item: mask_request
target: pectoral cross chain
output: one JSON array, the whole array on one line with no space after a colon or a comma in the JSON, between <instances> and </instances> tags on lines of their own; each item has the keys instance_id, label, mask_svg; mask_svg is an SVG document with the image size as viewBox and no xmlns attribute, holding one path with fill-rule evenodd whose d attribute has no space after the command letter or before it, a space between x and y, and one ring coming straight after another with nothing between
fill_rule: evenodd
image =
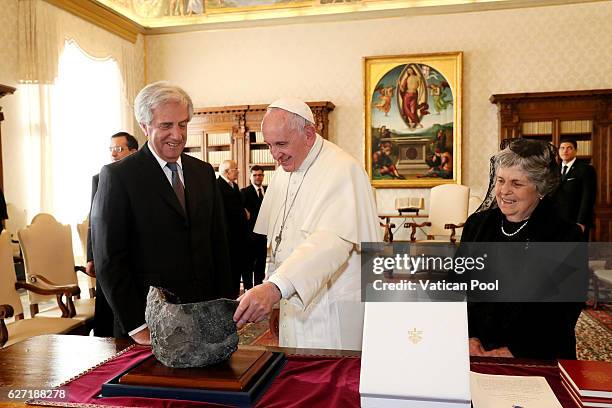
<instances>
[{"instance_id":1,"label":"pectoral cross chain","mask_svg":"<svg viewBox=\"0 0 612 408\"><path fill-rule=\"evenodd\" d=\"M280 230L278 235L274 239L276 244L274 249L272 253L272 259L275 260L278 249L282 240L282 236L285 225L293 207L302 185L305 179L308 172L320 154L323 147L323 143L321 143L318 151L312 162L308 166L294 194L290 204L287 209L287 202L290 188L291 184L291 178L294 174L290 172L288 183L287 181L287 186L283 208L283 215Z\"/></svg>"},{"instance_id":2,"label":"pectoral cross chain","mask_svg":"<svg viewBox=\"0 0 612 408\"><path fill-rule=\"evenodd\" d=\"M282 240L282 234L284 225L282 225L278 235L275 238L275 242L276 244L273 255L275 256L278 250L280 244Z\"/></svg>"}]
</instances>

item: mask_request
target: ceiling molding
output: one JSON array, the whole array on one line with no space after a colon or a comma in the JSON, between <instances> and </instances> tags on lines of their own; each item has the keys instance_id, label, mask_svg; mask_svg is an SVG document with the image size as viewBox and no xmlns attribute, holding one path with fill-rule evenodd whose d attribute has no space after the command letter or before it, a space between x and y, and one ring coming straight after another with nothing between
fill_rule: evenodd
<instances>
[{"instance_id":1,"label":"ceiling molding","mask_svg":"<svg viewBox=\"0 0 612 408\"><path fill-rule=\"evenodd\" d=\"M144 27L109 8L99 3L89 0L44 0L47 2L94 24L132 43L136 42L138 34L144 34L146 30Z\"/></svg>"},{"instance_id":2,"label":"ceiling molding","mask_svg":"<svg viewBox=\"0 0 612 408\"><path fill-rule=\"evenodd\" d=\"M211 14L195 19L175 17L158 19L154 24L151 18L142 21L146 34L166 34L199 31L231 29L325 22L335 22L406 17L466 13L513 9L530 8L599 2L605 2L610 0L458 0L390 0L386 1L367 3L350 3L329 7L308 7L242 12Z\"/></svg>"},{"instance_id":3,"label":"ceiling molding","mask_svg":"<svg viewBox=\"0 0 612 408\"><path fill-rule=\"evenodd\" d=\"M272 10L261 10L242 12L211 13L196 17L186 17L180 16L157 18L139 18L113 5L112 0L44 0L105 29L133 43L136 42L137 34L151 35L214 30L234 29L320 22L333 22L418 16L478 12L496 10L528 8L609 1L609 0L434 0L399 0L347 3L343 5L277 8Z\"/></svg>"}]
</instances>

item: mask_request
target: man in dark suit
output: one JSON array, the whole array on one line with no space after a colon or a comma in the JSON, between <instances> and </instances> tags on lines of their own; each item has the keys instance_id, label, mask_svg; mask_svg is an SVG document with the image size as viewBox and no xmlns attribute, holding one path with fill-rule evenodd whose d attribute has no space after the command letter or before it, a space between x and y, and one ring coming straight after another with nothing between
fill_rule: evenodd
<instances>
[{"instance_id":1,"label":"man in dark suit","mask_svg":"<svg viewBox=\"0 0 612 408\"><path fill-rule=\"evenodd\" d=\"M98 281L96 281L96 292L94 322L94 336L103 337L113 337L114 319L112 311ZM138 151L138 141L134 136L126 132L118 132L111 136L109 151L110 151L112 163L118 161ZM87 238L87 255L86 273L91 276L95 276L95 270L91 240L91 223L89 223ZM99 180L99 174L95 174L92 179L91 204L93 201L98 188Z\"/></svg>"},{"instance_id":2,"label":"man in dark suit","mask_svg":"<svg viewBox=\"0 0 612 408\"><path fill-rule=\"evenodd\" d=\"M233 280L234 297L238 297L240 290L240 280L242 276L245 289L252 287L252 279L247 271L245 260L245 255L247 248L248 229L246 212L242 200L239 187L236 183L239 173L236 162L232 160L226 160L219 165L219 176L217 180L218 185L223 198L223 204L225 211L230 252L232 276Z\"/></svg>"},{"instance_id":3,"label":"man in dark suit","mask_svg":"<svg viewBox=\"0 0 612 408\"><path fill-rule=\"evenodd\" d=\"M187 125L193 114L193 105L189 96L180 88L164 82L157 82L144 87L135 99L135 115L148 141L137 153L102 168L98 188L91 211L92 241L97 277L115 315L115 337L128 335L139 344L150 344L150 333L145 321L146 297L150 286L163 287L176 295L182 303L232 296L225 225L221 198L211 165L182 153L187 138Z\"/></svg>"},{"instance_id":4,"label":"man in dark suit","mask_svg":"<svg viewBox=\"0 0 612 408\"><path fill-rule=\"evenodd\" d=\"M562 159L561 174L561 182L553 198L555 203L555 206L560 216L579 225L583 231L585 239L588 240L590 228L594 226L594 217L593 212L597 188L595 169L589 164L576 160L577 150L577 144L575 140L571 139L562 139L559 148L559 155Z\"/></svg>"},{"instance_id":5,"label":"man in dark suit","mask_svg":"<svg viewBox=\"0 0 612 408\"><path fill-rule=\"evenodd\" d=\"M246 261L246 270L250 279L252 270L254 278L254 285L258 285L262 283L265 276L265 266L267 251L267 247L266 236L254 233L253 231L265 191L263 184L264 175L263 170L260 166L254 165L250 171L250 178L251 184L241 190L244 205L249 214L248 225L249 232L248 257ZM245 289L249 289L253 286L248 287L245 281Z\"/></svg>"}]
</instances>

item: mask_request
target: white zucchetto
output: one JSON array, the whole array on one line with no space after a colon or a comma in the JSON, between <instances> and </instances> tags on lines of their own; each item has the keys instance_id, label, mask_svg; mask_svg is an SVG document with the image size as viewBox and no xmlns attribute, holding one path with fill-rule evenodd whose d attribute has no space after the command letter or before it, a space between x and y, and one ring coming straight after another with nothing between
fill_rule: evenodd
<instances>
[{"instance_id":1,"label":"white zucchetto","mask_svg":"<svg viewBox=\"0 0 612 408\"><path fill-rule=\"evenodd\" d=\"M278 108L295 114L303 118L309 122L314 125L315 123L314 117L312 112L309 106L305 103L300 100L295 98L288 97L278 99L270 104L267 108Z\"/></svg>"}]
</instances>

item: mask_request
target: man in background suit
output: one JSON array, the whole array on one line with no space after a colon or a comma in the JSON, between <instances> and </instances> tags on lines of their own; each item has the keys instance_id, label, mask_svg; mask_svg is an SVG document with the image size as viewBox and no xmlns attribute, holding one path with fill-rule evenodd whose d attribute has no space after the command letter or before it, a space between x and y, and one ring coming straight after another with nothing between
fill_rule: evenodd
<instances>
[{"instance_id":1,"label":"man in background suit","mask_svg":"<svg viewBox=\"0 0 612 408\"><path fill-rule=\"evenodd\" d=\"M593 212L597 188L595 169L589 164L576 160L577 150L577 144L575 140L571 139L562 139L559 148L559 155L562 159L561 182L553 198L555 203L555 206L560 216L579 225L584 233L585 240L588 241L590 229L594 224L594 217Z\"/></svg>"},{"instance_id":2,"label":"man in background suit","mask_svg":"<svg viewBox=\"0 0 612 408\"><path fill-rule=\"evenodd\" d=\"M247 288L247 283L245 280L245 290L251 289L253 281L255 286L262 283L265 276L265 266L267 251L266 236L255 233L253 231L265 191L263 184L264 176L263 170L259 165L254 165L250 171L250 178L251 184L241 190L244 205L249 214L248 225L249 234L248 255L246 262L246 271L250 279L253 271L254 280L249 280L250 285Z\"/></svg>"},{"instance_id":3,"label":"man in background suit","mask_svg":"<svg viewBox=\"0 0 612 408\"><path fill-rule=\"evenodd\" d=\"M94 322L94 336L103 337L113 337L114 317L112 311L98 281L96 281L96 292ZM138 142L136 138L127 132L118 132L111 136L109 151L111 155L111 161L116 162L138 151ZM91 240L91 223L89 223L87 238L87 255L86 273L90 276L95 276L95 270ZM91 204L93 201L98 188L99 180L99 174L95 174L92 179Z\"/></svg>"},{"instance_id":4,"label":"man in background suit","mask_svg":"<svg viewBox=\"0 0 612 408\"><path fill-rule=\"evenodd\" d=\"M239 173L236 162L232 160L226 160L219 165L219 176L217 180L221 194L223 198L223 204L225 211L229 246L231 271L233 282L233 298L238 297L240 290L240 280L242 276L245 289L252 287L252 279L245 263L245 254L247 250L247 243L248 232L247 217L238 185L236 183Z\"/></svg>"},{"instance_id":5,"label":"man in background suit","mask_svg":"<svg viewBox=\"0 0 612 408\"><path fill-rule=\"evenodd\" d=\"M137 153L102 168L98 188L91 211L92 241L97 277L115 315L115 337L122 337L128 335L139 344L150 344L150 333L145 321L146 297L150 286L162 287L175 294L182 303L194 302L232 296L225 225L221 198L211 165L183 153L187 134L187 125L193 114L193 105L190 97L180 88L164 82L157 82L144 87L135 99L135 116L148 141Z\"/></svg>"}]
</instances>

